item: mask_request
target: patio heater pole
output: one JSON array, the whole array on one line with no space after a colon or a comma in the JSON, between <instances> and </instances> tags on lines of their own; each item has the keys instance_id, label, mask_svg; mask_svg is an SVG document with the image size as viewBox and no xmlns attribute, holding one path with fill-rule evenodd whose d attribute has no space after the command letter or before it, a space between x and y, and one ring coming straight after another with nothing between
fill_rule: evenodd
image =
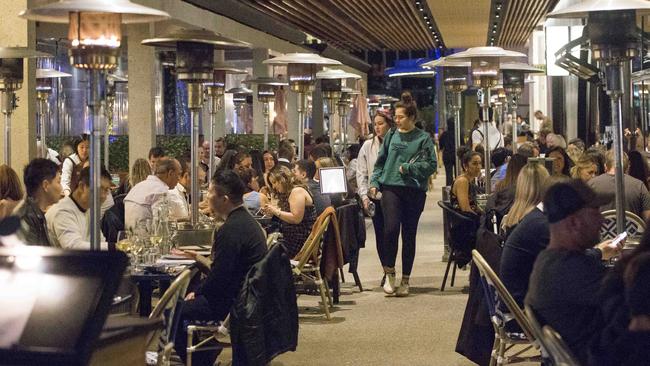
<instances>
[{"instance_id":1,"label":"patio heater pole","mask_svg":"<svg viewBox=\"0 0 650 366\"><path fill-rule=\"evenodd\" d=\"M100 122L101 108L101 86L100 82L104 76L102 71L98 69L89 70L90 82L88 104L92 117L90 121L91 138L90 141L90 180L95 184L91 184L90 191L91 198L90 213L91 228L90 237L91 247L96 250L100 250L100 243L101 239L99 227L99 222L101 219L101 212L100 193L101 187L100 183L101 175L101 162L100 158L101 134Z\"/></svg>"},{"instance_id":2,"label":"patio heater pole","mask_svg":"<svg viewBox=\"0 0 650 366\"><path fill-rule=\"evenodd\" d=\"M462 104L462 99L461 92L455 91L452 98L453 98L452 107L454 115L454 139L456 148L461 147L461 138L460 133L461 129L460 122L460 112ZM454 153L455 158L455 162L456 176L460 175L462 168L460 159L456 153Z\"/></svg>"},{"instance_id":3,"label":"patio heater pole","mask_svg":"<svg viewBox=\"0 0 650 366\"><path fill-rule=\"evenodd\" d=\"M621 106L622 108L621 98L624 93L623 88L623 67L627 62L614 62L605 66L605 71L607 83L607 88L606 93L610 96L611 116L613 131L614 148L616 164L615 173L616 199L615 198L616 214L616 226L618 234L625 232L625 194L623 164L623 152L622 119Z\"/></svg>"},{"instance_id":4,"label":"patio heater pole","mask_svg":"<svg viewBox=\"0 0 650 366\"><path fill-rule=\"evenodd\" d=\"M489 125L491 121L489 117L489 103L491 95L490 92L490 87L483 87L483 94L482 105L484 129L483 143L484 147L484 163L485 175L484 179L485 189L485 194L491 194L491 178L490 180L491 155L489 137Z\"/></svg>"}]
</instances>

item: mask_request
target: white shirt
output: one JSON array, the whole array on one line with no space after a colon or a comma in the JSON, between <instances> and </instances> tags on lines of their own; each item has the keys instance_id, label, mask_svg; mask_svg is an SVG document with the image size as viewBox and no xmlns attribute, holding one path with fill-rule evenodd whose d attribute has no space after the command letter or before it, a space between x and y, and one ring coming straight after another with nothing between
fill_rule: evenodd
<instances>
[{"instance_id":1,"label":"white shirt","mask_svg":"<svg viewBox=\"0 0 650 366\"><path fill-rule=\"evenodd\" d=\"M70 196L66 196L57 203L47 210L45 215L49 238L52 245L58 247L66 249L87 250L91 249L90 242L90 210L82 211ZM107 244L102 234L100 233L101 249L108 249Z\"/></svg>"},{"instance_id":2,"label":"white shirt","mask_svg":"<svg viewBox=\"0 0 650 366\"><path fill-rule=\"evenodd\" d=\"M502 135L496 127L491 123L487 125L488 127L490 150L493 150L499 147L503 147L503 139ZM473 144L479 144L483 143L485 127L486 123L482 123L479 127L479 129L473 131L471 136Z\"/></svg>"},{"instance_id":3,"label":"white shirt","mask_svg":"<svg viewBox=\"0 0 650 366\"><path fill-rule=\"evenodd\" d=\"M378 137L375 137L371 140L365 141L360 150L358 155L356 177L358 189L358 193L362 198L367 195L369 187L369 181L374 169L381 143Z\"/></svg>"},{"instance_id":4,"label":"white shirt","mask_svg":"<svg viewBox=\"0 0 650 366\"><path fill-rule=\"evenodd\" d=\"M184 219L188 219L190 210L189 204L187 198L187 192L185 188L182 184L178 183L174 189L170 189L168 193L169 213L169 218L179 220Z\"/></svg>"},{"instance_id":5,"label":"white shirt","mask_svg":"<svg viewBox=\"0 0 650 366\"><path fill-rule=\"evenodd\" d=\"M63 189L63 193L67 196L71 193L71 186L70 188L71 180L71 176L75 165L81 162L77 154L76 153L71 155L63 161L62 167L61 180L61 185Z\"/></svg>"},{"instance_id":6,"label":"white shirt","mask_svg":"<svg viewBox=\"0 0 650 366\"><path fill-rule=\"evenodd\" d=\"M153 215L153 211L167 196L169 189L168 185L155 175L149 175L147 179L137 184L132 188L124 199L125 211L125 228L135 228L137 222L141 220L152 219Z\"/></svg>"}]
</instances>

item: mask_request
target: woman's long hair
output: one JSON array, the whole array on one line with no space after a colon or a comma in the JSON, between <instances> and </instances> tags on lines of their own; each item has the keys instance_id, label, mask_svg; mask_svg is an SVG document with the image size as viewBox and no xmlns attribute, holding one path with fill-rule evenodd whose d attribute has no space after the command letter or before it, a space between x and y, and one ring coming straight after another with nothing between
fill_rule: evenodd
<instances>
[{"instance_id":1,"label":"woman's long hair","mask_svg":"<svg viewBox=\"0 0 650 366\"><path fill-rule=\"evenodd\" d=\"M551 148L546 155L546 156L550 156L551 153L556 152L560 153L561 154L564 161L564 166L562 170L561 174L567 177L571 177L571 169L573 166L573 162L566 152L564 148L558 146L554 146L556 147Z\"/></svg>"},{"instance_id":2,"label":"woman's long hair","mask_svg":"<svg viewBox=\"0 0 650 366\"><path fill-rule=\"evenodd\" d=\"M14 201L18 201L22 200L24 196L24 192L19 178L16 172L8 165L2 164L0 167L0 200L5 199L10 199Z\"/></svg>"},{"instance_id":3,"label":"woman's long hair","mask_svg":"<svg viewBox=\"0 0 650 366\"><path fill-rule=\"evenodd\" d=\"M648 181L649 171L647 161L640 152L635 150L628 153L629 169L627 174L631 176L642 181L644 185L648 188Z\"/></svg>"},{"instance_id":4,"label":"woman's long hair","mask_svg":"<svg viewBox=\"0 0 650 366\"><path fill-rule=\"evenodd\" d=\"M523 168L527 163L527 158L520 154L516 153L509 160L504 179L497 183L495 187L497 192L504 190L516 185L518 176Z\"/></svg>"},{"instance_id":5,"label":"woman's long hair","mask_svg":"<svg viewBox=\"0 0 650 366\"><path fill-rule=\"evenodd\" d=\"M131 187L133 187L140 182L145 180L152 172L151 167L146 159L140 158L134 162L131 170L131 174L129 176L129 183Z\"/></svg>"},{"instance_id":6,"label":"woman's long hair","mask_svg":"<svg viewBox=\"0 0 650 366\"><path fill-rule=\"evenodd\" d=\"M269 187L272 195L282 202L287 202L291 191L296 187L301 187L306 190L308 189L305 185L298 181L294 174L286 167L278 164L274 169L269 172L267 178L269 183L273 182L276 184L270 184ZM283 187L284 192L277 191L274 185L279 185Z\"/></svg>"},{"instance_id":7,"label":"woman's long hair","mask_svg":"<svg viewBox=\"0 0 650 366\"><path fill-rule=\"evenodd\" d=\"M523 217L535 208L542 200L545 190L546 182L549 176L548 172L544 166L538 163L527 163L520 172L516 186L515 199L513 204L502 224L506 228L513 227L520 222Z\"/></svg>"},{"instance_id":8,"label":"woman's long hair","mask_svg":"<svg viewBox=\"0 0 650 366\"><path fill-rule=\"evenodd\" d=\"M571 178L577 179L581 179L580 176L583 169L589 169L592 165L596 166L596 170L598 170L598 162L596 158L592 155L583 153L577 160L574 165L571 169Z\"/></svg>"}]
</instances>

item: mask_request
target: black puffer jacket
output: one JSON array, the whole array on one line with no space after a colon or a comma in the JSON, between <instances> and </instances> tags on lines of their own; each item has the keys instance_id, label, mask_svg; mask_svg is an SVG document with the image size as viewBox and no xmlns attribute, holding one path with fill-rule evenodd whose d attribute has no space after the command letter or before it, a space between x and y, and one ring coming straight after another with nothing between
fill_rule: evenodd
<instances>
[{"instance_id":1,"label":"black puffer jacket","mask_svg":"<svg viewBox=\"0 0 650 366\"><path fill-rule=\"evenodd\" d=\"M255 264L248 273L241 290L231 311L231 339L233 351L233 365L266 365L276 356L288 351L296 351L298 336L298 311L291 267L288 257L281 245L275 245L267 253L264 258Z\"/></svg>"}]
</instances>

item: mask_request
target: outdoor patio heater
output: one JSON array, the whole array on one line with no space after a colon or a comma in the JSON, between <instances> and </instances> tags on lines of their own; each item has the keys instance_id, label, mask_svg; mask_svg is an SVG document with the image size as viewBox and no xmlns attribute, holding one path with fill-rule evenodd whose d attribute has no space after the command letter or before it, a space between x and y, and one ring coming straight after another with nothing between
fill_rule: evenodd
<instances>
[{"instance_id":1,"label":"outdoor patio heater","mask_svg":"<svg viewBox=\"0 0 650 366\"><path fill-rule=\"evenodd\" d=\"M469 61L456 61L447 59L446 57L443 57L423 65L431 67L441 67L443 72L443 81L446 91L452 93L452 101L451 105L454 115L454 139L456 148L461 147L461 140L460 133L461 129L460 122L460 113L462 106L462 93L468 89L468 70L471 65ZM456 175L461 174L462 170L460 159L455 153L455 165Z\"/></svg>"},{"instance_id":2,"label":"outdoor patio heater","mask_svg":"<svg viewBox=\"0 0 650 366\"><path fill-rule=\"evenodd\" d=\"M113 128L114 119L115 115L114 111L117 92L117 86L121 84L126 85L128 84L128 76L118 73L112 73L107 76L107 81L105 102L104 111L106 118L106 123L104 137L104 166L108 169L110 161L109 146L110 142L109 138Z\"/></svg>"},{"instance_id":3,"label":"outdoor patio heater","mask_svg":"<svg viewBox=\"0 0 650 366\"><path fill-rule=\"evenodd\" d=\"M214 66L213 76L212 80L204 84L208 102L208 111L210 115L210 126L207 134L207 138L210 143L210 151L209 168L208 172L210 179L213 177L215 166L215 158L214 129L216 124L216 120L218 112L223 109L223 99L225 91L226 75L231 74L246 74L246 71L225 63L217 62Z\"/></svg>"},{"instance_id":4,"label":"outdoor patio heater","mask_svg":"<svg viewBox=\"0 0 650 366\"><path fill-rule=\"evenodd\" d=\"M237 118L233 127L236 134L237 130L241 121L241 113L242 109L247 103L247 98L253 94L253 90L243 87L237 87L229 89L225 92L229 94L233 94L233 102Z\"/></svg>"},{"instance_id":5,"label":"outdoor patio heater","mask_svg":"<svg viewBox=\"0 0 650 366\"><path fill-rule=\"evenodd\" d=\"M521 97L524 88L526 75L538 73L544 75L545 71L534 67L525 63L517 62L505 62L500 64L501 69L504 89L512 112L512 119L513 153L517 153L517 125L516 121L517 115L517 104Z\"/></svg>"},{"instance_id":6,"label":"outdoor patio heater","mask_svg":"<svg viewBox=\"0 0 650 366\"><path fill-rule=\"evenodd\" d=\"M46 142L48 123L50 119L49 112L50 111L49 98L52 92L53 84L55 79L71 77L73 75L50 68L36 69L36 76L37 84L36 88L37 94L36 96L38 105L37 108L37 113L40 131L41 150L39 155L43 158L47 158L48 150Z\"/></svg>"},{"instance_id":7,"label":"outdoor patio heater","mask_svg":"<svg viewBox=\"0 0 650 366\"><path fill-rule=\"evenodd\" d=\"M321 80L321 87L323 99L327 106L327 113L331 124L331 115L337 110L339 117L338 129L340 136L340 143L339 150L342 153L347 145L347 115L349 114L352 95L354 94L352 89L343 87L348 79L356 80L361 79L361 76L353 73L349 73L339 69L327 69L321 71L316 74L316 78ZM330 134L332 129L330 128Z\"/></svg>"},{"instance_id":8,"label":"outdoor patio heater","mask_svg":"<svg viewBox=\"0 0 650 366\"><path fill-rule=\"evenodd\" d=\"M90 235L91 249L100 250L100 238L99 223L101 219L100 202L100 144L101 128L100 124L101 92L106 77L105 72L117 68L122 36L122 24L146 23L166 19L170 17L166 12L136 4L128 0L113 0L109 2L100 0L63 0L22 11L19 16L29 20L69 24L68 36L71 46L69 50L70 62L72 66L80 69L89 70L90 82L88 105L93 117L90 121L91 136L90 145L90 186L91 193L90 214L91 230Z\"/></svg>"},{"instance_id":9,"label":"outdoor patio heater","mask_svg":"<svg viewBox=\"0 0 650 366\"><path fill-rule=\"evenodd\" d=\"M609 95L611 103L611 115L613 130L613 137L616 160L615 178L616 190L616 221L618 234L624 233L626 229L623 159L621 99L625 92L630 93L630 81L625 77L624 68L629 68L629 62L638 55L640 46L636 23L637 15L650 15L650 2L643 0L620 0L614 1L588 0L581 3L550 13L547 17L558 18L583 18L587 19L586 33L590 43L592 60L596 61L605 76L605 91Z\"/></svg>"},{"instance_id":10,"label":"outdoor patio heater","mask_svg":"<svg viewBox=\"0 0 650 366\"><path fill-rule=\"evenodd\" d=\"M287 65L287 78L290 89L298 94L298 134L297 139L298 151L298 155L301 160L304 156L304 128L305 122L306 98L307 94L311 94L314 89L316 81L316 74L323 66L342 65L339 61L322 57L316 54L306 53L289 53L281 56L265 60L263 63L278 66Z\"/></svg>"},{"instance_id":11,"label":"outdoor patio heater","mask_svg":"<svg viewBox=\"0 0 650 366\"><path fill-rule=\"evenodd\" d=\"M263 104L264 126L264 151L269 150L270 108L270 102L275 101L275 92L282 86L287 86L288 83L277 78L269 77L257 77L259 78L246 80L242 83L249 85L257 85L257 100Z\"/></svg>"},{"instance_id":12,"label":"outdoor patio heater","mask_svg":"<svg viewBox=\"0 0 650 366\"><path fill-rule=\"evenodd\" d=\"M12 47L6 48L2 47L0 50L0 108L5 117L4 156L4 164L11 166L11 117L17 105L16 91L22 88L23 78L23 70L24 58L44 57L51 55L22 47Z\"/></svg>"},{"instance_id":13,"label":"outdoor patio heater","mask_svg":"<svg viewBox=\"0 0 650 366\"><path fill-rule=\"evenodd\" d=\"M180 29L162 37L144 40L143 45L165 48L171 48L176 50L176 66L177 80L186 82L187 88L188 107L190 110L191 128L191 216L191 225L195 228L199 220L199 206L200 196L198 179L199 159L198 155L199 141L199 131L200 115L204 101L203 84L212 80L214 76L214 51L222 49L236 49L247 48L248 44L226 38L206 30Z\"/></svg>"},{"instance_id":14,"label":"outdoor patio heater","mask_svg":"<svg viewBox=\"0 0 650 366\"><path fill-rule=\"evenodd\" d=\"M501 62L514 61L526 57L526 55L518 52L505 50L499 47L486 46L470 48L465 51L447 56L447 60L462 61L469 61L474 85L482 90L482 99L480 98L481 107L483 112L483 118L485 123L483 144L485 148L484 160L485 172L485 193L489 195L491 191L490 176L490 147L488 129L489 117L490 89L499 84L499 71Z\"/></svg>"}]
</instances>

